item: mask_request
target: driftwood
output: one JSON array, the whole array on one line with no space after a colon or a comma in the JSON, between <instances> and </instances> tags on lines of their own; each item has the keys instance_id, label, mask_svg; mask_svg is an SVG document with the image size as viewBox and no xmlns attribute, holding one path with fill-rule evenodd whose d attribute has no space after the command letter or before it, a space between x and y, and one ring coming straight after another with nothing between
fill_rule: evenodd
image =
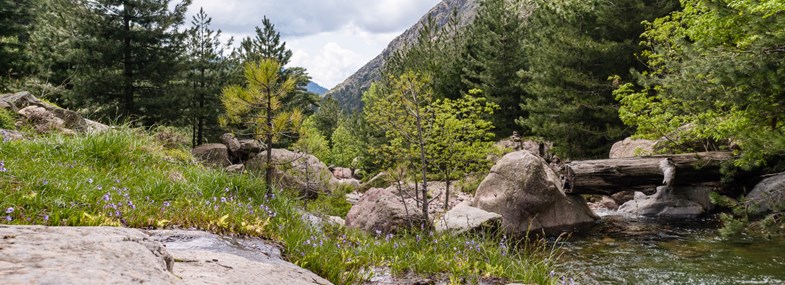
<instances>
[{"instance_id":1,"label":"driftwood","mask_svg":"<svg viewBox=\"0 0 785 285\"><path fill-rule=\"evenodd\" d=\"M560 170L564 184L565 192L575 194L605 194L609 195L617 192L633 190L647 192L663 185L672 186L683 186L719 183L721 179L720 167L723 162L734 157L730 152L706 152L700 153L627 158L581 161L574 161L563 166Z\"/></svg>"}]
</instances>

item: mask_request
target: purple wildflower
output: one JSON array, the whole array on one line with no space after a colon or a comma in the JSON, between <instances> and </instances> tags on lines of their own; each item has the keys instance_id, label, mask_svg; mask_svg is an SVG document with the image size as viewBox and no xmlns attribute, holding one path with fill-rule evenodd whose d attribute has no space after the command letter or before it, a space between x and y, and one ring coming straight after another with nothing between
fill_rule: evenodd
<instances>
[{"instance_id":1,"label":"purple wildflower","mask_svg":"<svg viewBox=\"0 0 785 285\"><path fill-rule=\"evenodd\" d=\"M168 201L164 201L163 203L163 207L168 207L170 206L170 202Z\"/></svg>"},{"instance_id":2,"label":"purple wildflower","mask_svg":"<svg viewBox=\"0 0 785 285\"><path fill-rule=\"evenodd\" d=\"M91 178L87 178L89 179L87 180L89 184L91 184L95 181Z\"/></svg>"},{"instance_id":3,"label":"purple wildflower","mask_svg":"<svg viewBox=\"0 0 785 285\"><path fill-rule=\"evenodd\" d=\"M14 219L10 216L6 216L6 218L5 218L7 222L10 222Z\"/></svg>"},{"instance_id":4,"label":"purple wildflower","mask_svg":"<svg viewBox=\"0 0 785 285\"><path fill-rule=\"evenodd\" d=\"M14 208L12 207L10 207L6 209L6 214L10 214L14 212Z\"/></svg>"},{"instance_id":5,"label":"purple wildflower","mask_svg":"<svg viewBox=\"0 0 785 285\"><path fill-rule=\"evenodd\" d=\"M98 185L97 188L98 190L102 190L104 188L100 185Z\"/></svg>"},{"instance_id":6,"label":"purple wildflower","mask_svg":"<svg viewBox=\"0 0 785 285\"><path fill-rule=\"evenodd\" d=\"M43 219L44 221L48 221L49 220L49 216L48 215L44 215Z\"/></svg>"},{"instance_id":7,"label":"purple wildflower","mask_svg":"<svg viewBox=\"0 0 785 285\"><path fill-rule=\"evenodd\" d=\"M5 164L3 160L0 160L0 172L6 172L9 170L5 168Z\"/></svg>"},{"instance_id":8,"label":"purple wildflower","mask_svg":"<svg viewBox=\"0 0 785 285\"><path fill-rule=\"evenodd\" d=\"M48 185L49 183L49 181L45 179L42 181L42 185Z\"/></svg>"}]
</instances>

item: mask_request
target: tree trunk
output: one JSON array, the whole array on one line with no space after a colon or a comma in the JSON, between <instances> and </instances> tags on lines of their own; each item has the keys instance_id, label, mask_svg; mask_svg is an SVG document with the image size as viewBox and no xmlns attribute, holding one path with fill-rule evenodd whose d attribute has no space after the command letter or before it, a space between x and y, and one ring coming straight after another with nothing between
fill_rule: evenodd
<instances>
[{"instance_id":1,"label":"tree trunk","mask_svg":"<svg viewBox=\"0 0 785 285\"><path fill-rule=\"evenodd\" d=\"M573 194L599 194L610 195L617 192L632 190L650 190L662 185L675 186L681 186L708 183L719 183L722 177L720 170L723 162L733 158L732 154L728 152L706 152L698 153L644 157L581 161L575 161L563 166L561 171L565 192Z\"/></svg>"},{"instance_id":2,"label":"tree trunk","mask_svg":"<svg viewBox=\"0 0 785 285\"><path fill-rule=\"evenodd\" d=\"M131 67L132 62L131 43L131 26L130 28L131 17L128 10L127 3L124 3L123 14L123 23L124 27L123 42L123 77L124 81L123 88L123 109L122 114L126 116L126 119L130 119L134 112L133 83L133 71Z\"/></svg>"},{"instance_id":3,"label":"tree trunk","mask_svg":"<svg viewBox=\"0 0 785 285\"><path fill-rule=\"evenodd\" d=\"M428 214L428 205L429 203L427 195L427 162L425 152L425 142L423 134L422 121L419 105L415 104L416 124L418 132L418 140L420 151L422 178L423 185L422 186L422 207L423 217L425 221L429 221ZM416 93L414 98L415 98L414 102L417 102Z\"/></svg>"},{"instance_id":4,"label":"tree trunk","mask_svg":"<svg viewBox=\"0 0 785 285\"><path fill-rule=\"evenodd\" d=\"M266 151L265 181L266 185L266 195L268 196L272 194L272 140L273 136L272 107L271 102L272 92L268 86L267 95L267 100L266 104L267 112L266 125L267 123L266 144L267 144Z\"/></svg>"}]
</instances>

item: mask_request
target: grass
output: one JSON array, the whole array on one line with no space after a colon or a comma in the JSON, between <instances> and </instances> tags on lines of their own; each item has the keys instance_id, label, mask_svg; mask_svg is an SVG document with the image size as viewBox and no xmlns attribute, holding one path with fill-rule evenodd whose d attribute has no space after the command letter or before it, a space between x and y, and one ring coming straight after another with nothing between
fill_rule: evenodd
<instances>
[{"instance_id":1,"label":"grass","mask_svg":"<svg viewBox=\"0 0 785 285\"><path fill-rule=\"evenodd\" d=\"M69 137L54 135L40 137L30 141L12 141L0 143L0 210L0 223L60 226L121 226L135 228L195 228L222 234L256 236L271 240L282 245L285 258L338 284L357 284L368 278L373 267L389 267L394 274L413 273L447 279L456 284L475 283L482 278L494 277L509 281L539 284L556 284L559 276L549 274L554 251L541 241L514 241L495 234L453 235L418 231L392 236L381 236L330 225L314 226L303 219L303 203L285 190L276 193L275 197L265 197L263 180L253 176L230 174L196 165L184 150L167 149L151 134L128 128L121 128L98 135L82 135ZM344 190L308 203L307 208L312 211L330 215L346 215L348 205L343 199Z\"/></svg>"}]
</instances>

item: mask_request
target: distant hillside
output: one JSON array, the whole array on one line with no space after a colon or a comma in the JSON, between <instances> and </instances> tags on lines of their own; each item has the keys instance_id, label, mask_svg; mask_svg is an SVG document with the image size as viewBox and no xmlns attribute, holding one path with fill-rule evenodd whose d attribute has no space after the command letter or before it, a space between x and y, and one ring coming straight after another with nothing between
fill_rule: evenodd
<instances>
[{"instance_id":1,"label":"distant hillside","mask_svg":"<svg viewBox=\"0 0 785 285\"><path fill-rule=\"evenodd\" d=\"M316 83L311 81L308 84L306 87L307 91L320 95L320 96L323 95L328 92L328 89L325 88Z\"/></svg>"},{"instance_id":2,"label":"distant hillside","mask_svg":"<svg viewBox=\"0 0 785 285\"><path fill-rule=\"evenodd\" d=\"M330 90L325 96L332 96L339 104L343 109L358 109L362 107L361 97L363 92L369 88L372 82L379 78L380 72L389 56L409 45L416 41L419 31L426 22L429 16L432 17L436 24L440 27L446 24L454 11L457 11L457 15L459 19L459 26L464 26L469 24L474 18L477 12L480 0L443 0L434 7L413 26L408 29L402 34L394 39L382 53L368 63L342 83Z\"/></svg>"}]
</instances>

